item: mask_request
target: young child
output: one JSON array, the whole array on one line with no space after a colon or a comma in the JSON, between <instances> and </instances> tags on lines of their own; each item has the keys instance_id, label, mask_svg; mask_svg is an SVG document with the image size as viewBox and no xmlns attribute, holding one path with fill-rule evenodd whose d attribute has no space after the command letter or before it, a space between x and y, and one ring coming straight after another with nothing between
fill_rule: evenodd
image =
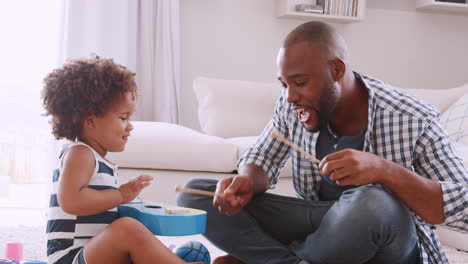
<instances>
[{"instance_id":1,"label":"young child","mask_svg":"<svg viewBox=\"0 0 468 264\"><path fill-rule=\"evenodd\" d=\"M64 146L59 158L58 168L53 173L53 182L47 226L47 252L49 264L74 264L163 263L186 263L174 254L163 244L141 223L131 218L118 218L117 206L131 201L137 197L141 190L149 185L153 177L144 175L118 187L117 182L117 166L104 158L108 152L119 152L124 150L128 138L133 128L129 120L135 111L135 102L138 92L133 73L123 66L114 63L112 59L106 59L95 56L91 58L71 61L46 76L42 93L43 104L47 115L51 115L52 133L58 139L65 138L72 142Z\"/></svg>"}]
</instances>

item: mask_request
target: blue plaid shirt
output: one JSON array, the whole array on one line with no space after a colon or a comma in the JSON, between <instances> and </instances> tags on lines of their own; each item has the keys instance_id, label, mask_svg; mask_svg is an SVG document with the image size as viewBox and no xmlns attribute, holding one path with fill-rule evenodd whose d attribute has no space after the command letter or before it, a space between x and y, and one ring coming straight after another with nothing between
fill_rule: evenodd
<instances>
[{"instance_id":1,"label":"blue plaid shirt","mask_svg":"<svg viewBox=\"0 0 468 264\"><path fill-rule=\"evenodd\" d=\"M368 125L364 143L364 151L369 152L396 163L415 172L421 176L438 181L441 185L443 196L445 220L443 225L451 229L464 233L468 232L468 173L461 160L455 153L447 134L439 122L439 111L431 105L422 102L400 89L394 88L386 83L355 72L356 77L362 80L368 90L369 98ZM292 154L293 175L294 187L299 198L317 200L321 178L317 164L312 162L306 157L278 140L271 138L271 132L275 129L291 141L315 157L318 133L312 133L306 130L299 120L296 113L287 101L287 93L284 89L278 100L271 120L255 144L245 153L238 163L238 168L244 164L255 164L263 168L270 180L270 189L274 187L278 179L279 171ZM412 212L419 239L420 255L423 263L439 264L448 262L434 231L434 227Z\"/></svg>"}]
</instances>

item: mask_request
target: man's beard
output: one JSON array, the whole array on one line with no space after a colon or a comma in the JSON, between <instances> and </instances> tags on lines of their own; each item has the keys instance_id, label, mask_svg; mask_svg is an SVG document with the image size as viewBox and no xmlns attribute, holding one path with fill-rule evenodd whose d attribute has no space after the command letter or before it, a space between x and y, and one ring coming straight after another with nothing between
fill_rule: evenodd
<instances>
[{"instance_id":1,"label":"man's beard","mask_svg":"<svg viewBox=\"0 0 468 264\"><path fill-rule=\"evenodd\" d=\"M333 81L329 80L324 86L324 93L320 99L319 104L319 109L311 108L316 112L317 118L317 125L312 128L305 128L309 131L313 133L318 132L330 121L335 110L338 99L335 85Z\"/></svg>"}]
</instances>

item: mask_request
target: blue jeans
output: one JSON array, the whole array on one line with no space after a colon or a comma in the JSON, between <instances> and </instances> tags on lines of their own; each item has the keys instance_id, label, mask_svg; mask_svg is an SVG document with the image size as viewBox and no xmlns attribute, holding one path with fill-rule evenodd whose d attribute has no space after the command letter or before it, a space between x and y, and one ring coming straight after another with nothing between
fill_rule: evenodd
<instances>
[{"instance_id":1,"label":"blue jeans","mask_svg":"<svg viewBox=\"0 0 468 264\"><path fill-rule=\"evenodd\" d=\"M369 185L346 190L338 201L311 201L267 193L257 196L239 213L233 216L227 216L219 213L218 209L214 207L212 197L181 193L176 197L179 206L201 209L208 212L207 230L204 235L208 240L219 248L249 264L332 263L344 263L415 264L419 262L418 240L413 220L407 208L388 192L378 187ZM186 187L211 191L215 191L217 181L209 179L193 179L187 183Z\"/></svg>"}]
</instances>

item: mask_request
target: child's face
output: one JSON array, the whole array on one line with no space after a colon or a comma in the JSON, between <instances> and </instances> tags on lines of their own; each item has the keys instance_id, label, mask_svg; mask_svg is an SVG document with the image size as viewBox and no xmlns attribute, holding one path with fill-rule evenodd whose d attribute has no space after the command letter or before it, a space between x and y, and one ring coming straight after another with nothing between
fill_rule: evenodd
<instances>
[{"instance_id":1,"label":"child's face","mask_svg":"<svg viewBox=\"0 0 468 264\"><path fill-rule=\"evenodd\" d=\"M95 130L95 140L98 145L96 150L102 155L104 155L108 152L120 152L124 150L128 138L133 127L129 120L135 111L136 103L131 93L127 93L120 101L116 103L101 117L96 117L95 122L96 129Z\"/></svg>"}]
</instances>

